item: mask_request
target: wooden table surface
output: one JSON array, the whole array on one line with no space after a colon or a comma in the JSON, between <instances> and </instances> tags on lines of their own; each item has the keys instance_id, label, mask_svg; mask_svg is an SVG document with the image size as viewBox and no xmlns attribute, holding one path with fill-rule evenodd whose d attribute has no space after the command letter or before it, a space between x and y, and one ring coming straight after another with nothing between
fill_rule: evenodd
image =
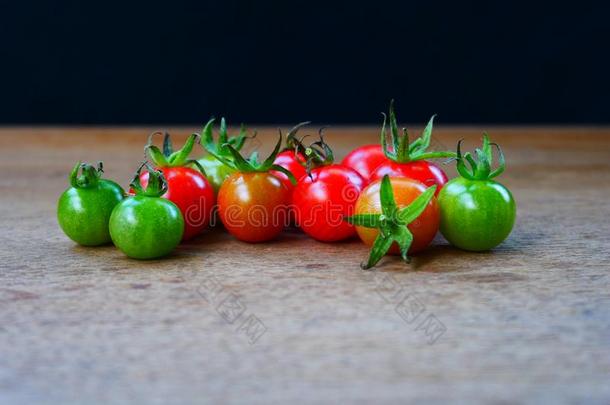
<instances>
[{"instance_id":1,"label":"wooden table surface","mask_svg":"<svg viewBox=\"0 0 610 405\"><path fill-rule=\"evenodd\" d=\"M368 250L357 240L327 245L308 239L293 229L272 243L253 245L237 242L220 230L210 231L181 247L168 259L144 262L129 260L113 247L85 248L76 246L63 235L55 219L56 200L67 184L66 176L76 160L105 161L106 175L126 186L142 155L142 147L151 128L5 128L0 130L0 403L174 403L231 402L280 403L291 401L311 403L427 401L491 402L610 403L610 128L486 128L504 148L509 165L499 180L512 190L518 204L518 220L510 238L493 252L476 254L455 250L438 236L433 247L416 257L410 267L390 257L374 272L361 271L358 266ZM377 128L330 128L326 136L340 158L354 146L377 140ZM440 127L435 130L435 145L451 148L463 136L470 148L479 140L483 127ZM277 131L264 128L254 146L268 152ZM173 131L181 139L194 128L178 128Z\"/></svg>"}]
</instances>

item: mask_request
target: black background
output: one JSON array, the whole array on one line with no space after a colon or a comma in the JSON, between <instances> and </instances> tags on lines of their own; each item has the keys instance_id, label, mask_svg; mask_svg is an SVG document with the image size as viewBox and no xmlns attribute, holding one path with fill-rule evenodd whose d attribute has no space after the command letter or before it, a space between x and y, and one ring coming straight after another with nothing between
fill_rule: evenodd
<instances>
[{"instance_id":1,"label":"black background","mask_svg":"<svg viewBox=\"0 0 610 405\"><path fill-rule=\"evenodd\" d=\"M1 3L0 30L2 41L0 123L89 124L203 123L210 116L226 115L231 123L293 123L307 119L320 123L379 123L381 110L386 110L389 98L396 98L399 120L423 124L433 113L439 113L438 123L609 123L610 88L608 54L610 6L603 3L529 3L518 6L513 2L429 2L343 1L319 3L308 1L262 1L218 1L138 2L34 1Z\"/></svg>"}]
</instances>

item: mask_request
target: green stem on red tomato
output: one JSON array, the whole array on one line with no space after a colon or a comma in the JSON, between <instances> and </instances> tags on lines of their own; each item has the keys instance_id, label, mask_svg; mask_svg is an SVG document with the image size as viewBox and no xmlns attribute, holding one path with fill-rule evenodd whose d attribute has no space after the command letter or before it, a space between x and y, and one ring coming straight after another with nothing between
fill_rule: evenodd
<instances>
[{"instance_id":1,"label":"green stem on red tomato","mask_svg":"<svg viewBox=\"0 0 610 405\"><path fill-rule=\"evenodd\" d=\"M319 136L319 140L310 144L307 148L301 142L300 145L303 151L303 155L305 156L305 165L307 174L311 177L311 170L317 167L326 166L332 164L334 161L334 155L331 148L329 146L324 140L324 136L323 132L325 128L323 127L318 130Z\"/></svg>"},{"instance_id":2,"label":"green stem on red tomato","mask_svg":"<svg viewBox=\"0 0 610 405\"><path fill-rule=\"evenodd\" d=\"M300 128L310 124L310 121L307 121L299 123L290 129L286 137L286 146L283 150L293 150L297 153L304 153L304 149L303 147L302 140L297 139L296 136Z\"/></svg>"},{"instance_id":3,"label":"green stem on red tomato","mask_svg":"<svg viewBox=\"0 0 610 405\"><path fill-rule=\"evenodd\" d=\"M143 162L136 171L130 186L134 191L136 195L142 195L152 197L160 197L166 193L168 188L166 179L161 170L156 169L147 162ZM146 188L142 187L140 173L145 166L149 174Z\"/></svg>"},{"instance_id":4,"label":"green stem on red tomato","mask_svg":"<svg viewBox=\"0 0 610 405\"><path fill-rule=\"evenodd\" d=\"M427 150L430 146L433 127L433 122L436 115L432 116L423 131L421 136L411 143L409 141L409 135L406 128L402 128L402 134L399 133L394 107L394 100L391 100L389 110L390 138L390 145L388 145L386 123L388 117L382 113L383 117L383 122L380 136L382 148L387 158L392 161L399 163L406 163L421 160L440 158L456 158L456 152L446 151L428 152Z\"/></svg>"},{"instance_id":5,"label":"green stem on red tomato","mask_svg":"<svg viewBox=\"0 0 610 405\"><path fill-rule=\"evenodd\" d=\"M144 149L145 153L154 165L159 168L180 167L194 165L205 175L205 171L197 161L188 157L192 151L199 138L199 134L194 133L189 136L181 149L174 151L170 135L166 132L156 131L149 135L148 141ZM154 135L164 133L163 147L163 151L153 144Z\"/></svg>"}]
</instances>

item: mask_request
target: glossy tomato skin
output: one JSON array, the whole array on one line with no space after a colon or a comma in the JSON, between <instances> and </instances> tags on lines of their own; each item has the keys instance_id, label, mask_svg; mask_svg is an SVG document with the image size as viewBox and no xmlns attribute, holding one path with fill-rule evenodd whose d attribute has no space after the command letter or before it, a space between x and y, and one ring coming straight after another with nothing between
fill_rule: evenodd
<instances>
[{"instance_id":1,"label":"glossy tomato skin","mask_svg":"<svg viewBox=\"0 0 610 405\"><path fill-rule=\"evenodd\" d=\"M162 196L171 201L177 205L183 215L185 226L183 240L189 240L203 231L209 224L212 216L216 198L212 187L206 178L198 171L188 167L169 167L167 168L160 168L166 179L169 190ZM148 172L143 172L140 177L142 186L146 187L148 180Z\"/></svg>"},{"instance_id":2,"label":"glossy tomato skin","mask_svg":"<svg viewBox=\"0 0 610 405\"><path fill-rule=\"evenodd\" d=\"M110 233L113 243L124 253L129 257L137 259L153 259L167 255L180 243L185 226L183 218L179 208L172 202L163 198L138 195L128 197L115 207L110 218Z\"/></svg>"},{"instance_id":3,"label":"glossy tomato skin","mask_svg":"<svg viewBox=\"0 0 610 405\"><path fill-rule=\"evenodd\" d=\"M433 163L424 160L405 163L399 163L388 160L378 166L371 176L371 181L381 180L385 174L391 177L407 177L418 181L429 187L437 184L436 197L448 180L447 176L439 166Z\"/></svg>"},{"instance_id":4,"label":"glossy tomato skin","mask_svg":"<svg viewBox=\"0 0 610 405\"><path fill-rule=\"evenodd\" d=\"M382 148L379 144L374 144L372 145L367 145L359 147L350 152L343 160L341 164L345 166L350 167L358 172L365 180L370 181L371 176L375 169L383 163L387 162L388 160L385 155Z\"/></svg>"},{"instance_id":5,"label":"glossy tomato skin","mask_svg":"<svg viewBox=\"0 0 610 405\"><path fill-rule=\"evenodd\" d=\"M440 193L438 198L441 210L441 234L453 245L464 250L475 251L484 251L492 249L504 241L512 230L516 216L516 203L510 191L502 185L492 180L470 180L462 177L458 177L448 182Z\"/></svg>"},{"instance_id":6,"label":"glossy tomato skin","mask_svg":"<svg viewBox=\"0 0 610 405\"><path fill-rule=\"evenodd\" d=\"M108 226L111 214L116 205L121 202L125 194L123 189L115 182L100 178L94 186L83 188L69 187L61 196L58 202L57 213L58 222L65 234L76 243L85 246L95 246L110 243L111 239Z\"/></svg>"},{"instance_id":7,"label":"glossy tomato skin","mask_svg":"<svg viewBox=\"0 0 610 405\"><path fill-rule=\"evenodd\" d=\"M294 190L292 200L296 218L296 224L307 234L318 241L331 242L347 239L355 234L355 227L343 220L344 216L353 215L356 202L361 191L364 187L365 181L354 169L338 164L334 164L313 169L310 176L305 176L300 179Z\"/></svg>"},{"instance_id":8,"label":"glossy tomato skin","mask_svg":"<svg viewBox=\"0 0 610 405\"><path fill-rule=\"evenodd\" d=\"M278 236L287 225L288 219L288 211L291 199L291 192L280 179L268 172L256 172L246 173L236 172L228 177L222 185L218 194L218 212L220 219L228 232L240 240L253 243L271 240Z\"/></svg>"},{"instance_id":9,"label":"glossy tomato skin","mask_svg":"<svg viewBox=\"0 0 610 405\"><path fill-rule=\"evenodd\" d=\"M220 187L226 178L237 171L235 169L228 166L217 159L211 155L207 155L197 161L204 168L206 177L209 182L212 186L214 190L215 194L217 194Z\"/></svg>"},{"instance_id":10,"label":"glossy tomato skin","mask_svg":"<svg viewBox=\"0 0 610 405\"><path fill-rule=\"evenodd\" d=\"M295 151L287 150L278 154L274 162L276 164L283 167L291 172L294 176L297 182L304 176L306 175L305 163L305 159L302 154L295 155ZM290 181L286 174L276 171L272 171L270 172L280 179L291 192L294 188L294 185Z\"/></svg>"},{"instance_id":11,"label":"glossy tomato skin","mask_svg":"<svg viewBox=\"0 0 610 405\"><path fill-rule=\"evenodd\" d=\"M414 254L426 248L434 238L439 229L440 221L440 213L439 206L434 196L427 207L418 218L407 226L413 235L413 241L408 252L410 254ZM397 207L402 208L407 206L427 189L425 185L415 180L404 177L390 178ZM356 214L373 213L382 213L380 197L381 180L376 180L367 186L360 195L356 207ZM359 236L366 245L372 246L379 233L379 229L360 227L359 225L356 229ZM401 253L398 246L395 242L390 248L389 253L397 255Z\"/></svg>"}]
</instances>

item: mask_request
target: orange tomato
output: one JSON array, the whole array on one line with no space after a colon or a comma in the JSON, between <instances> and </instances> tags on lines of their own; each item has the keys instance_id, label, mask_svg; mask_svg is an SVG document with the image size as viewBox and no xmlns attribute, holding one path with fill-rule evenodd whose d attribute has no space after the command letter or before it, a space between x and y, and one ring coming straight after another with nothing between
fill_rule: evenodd
<instances>
[{"instance_id":1,"label":"orange tomato","mask_svg":"<svg viewBox=\"0 0 610 405\"><path fill-rule=\"evenodd\" d=\"M439 229L440 221L440 211L435 197L433 197L426 208L419 217L407 226L409 230L413 235L413 241L408 252L410 254L416 253L427 247L434 238ZM396 204L398 209L406 207L425 191L427 187L423 184L415 180L408 178L400 178L390 178ZM361 193L357 201L355 209L355 214L376 213L382 213L380 197L381 179L373 182L366 187ZM379 230L375 228L368 228L360 226L356 226L356 231L363 242L368 246L372 246L376 238L379 234ZM398 246L394 241L388 253L396 255L400 254Z\"/></svg>"},{"instance_id":2,"label":"orange tomato","mask_svg":"<svg viewBox=\"0 0 610 405\"><path fill-rule=\"evenodd\" d=\"M238 239L248 242L261 242L273 239L286 227L288 219L288 211L291 201L291 192L279 178L268 172L236 172L228 177L223 183L218 194L218 211L220 219L227 230Z\"/></svg>"}]
</instances>

